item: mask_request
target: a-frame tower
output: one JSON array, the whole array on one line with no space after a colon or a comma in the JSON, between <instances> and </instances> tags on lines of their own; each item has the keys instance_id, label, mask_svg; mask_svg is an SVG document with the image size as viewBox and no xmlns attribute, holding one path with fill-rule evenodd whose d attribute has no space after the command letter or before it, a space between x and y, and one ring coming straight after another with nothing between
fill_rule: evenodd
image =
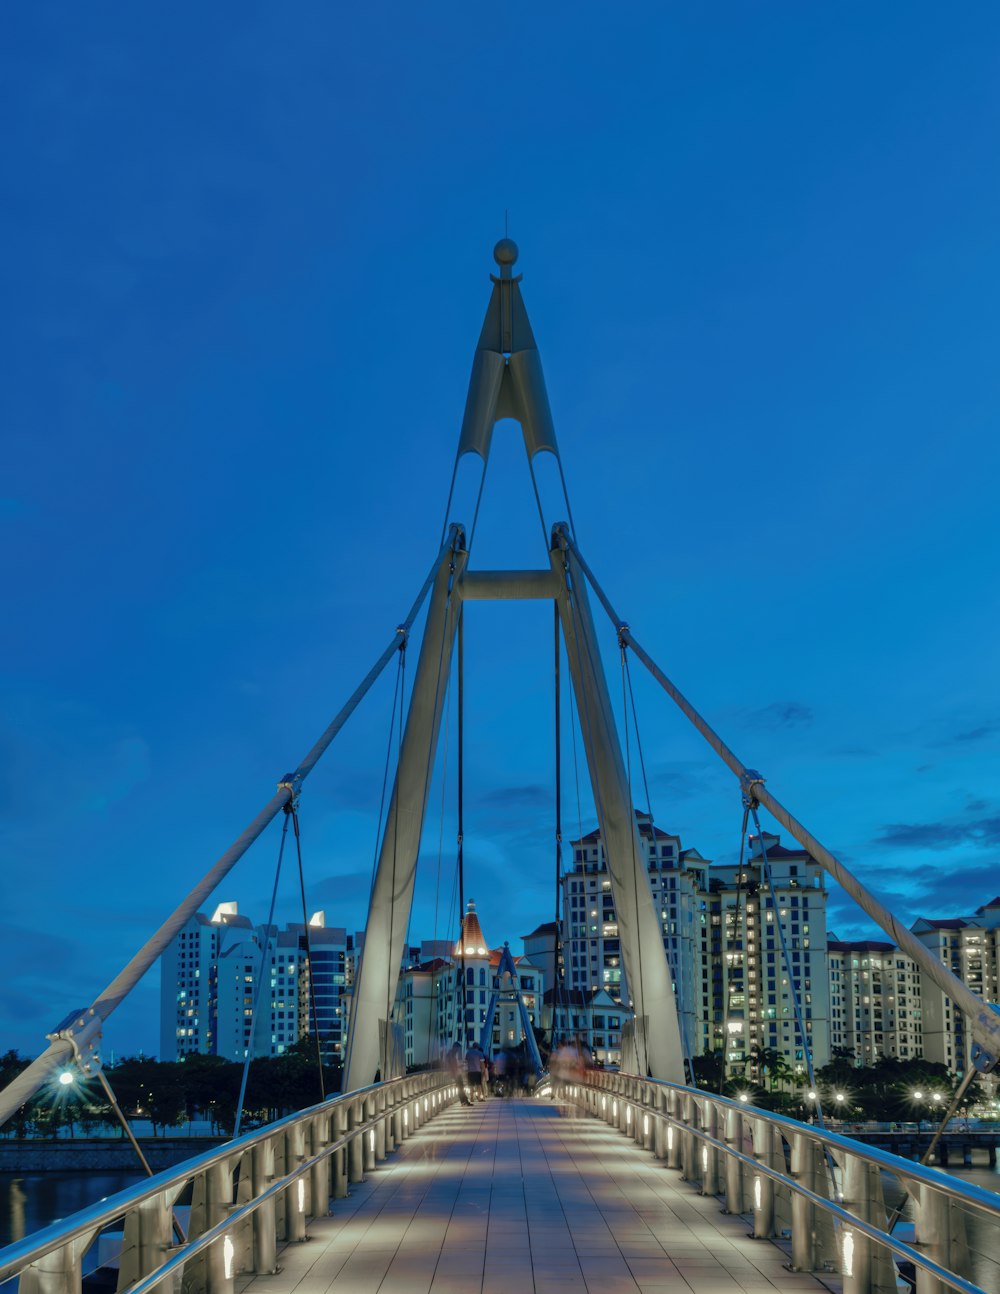
<instances>
[{"instance_id":1,"label":"a-frame tower","mask_svg":"<svg viewBox=\"0 0 1000 1294\"><path fill-rule=\"evenodd\" d=\"M416 864L458 622L465 602L488 599L551 599L558 609L618 922L622 958L634 1013L636 1066L654 1077L682 1084L685 1080L677 1007L659 919L653 898L582 571L555 528L547 568L528 571L470 571L461 526L434 582L370 903L363 956L355 984L344 1091L364 1087L387 1068L381 1045L394 1001L414 888ZM505 417L520 422L529 464L539 452L559 453L539 355L513 268L517 246L505 237L493 251L501 273L492 277L493 289L474 359L457 455L476 453L487 464L495 422Z\"/></svg>"}]
</instances>

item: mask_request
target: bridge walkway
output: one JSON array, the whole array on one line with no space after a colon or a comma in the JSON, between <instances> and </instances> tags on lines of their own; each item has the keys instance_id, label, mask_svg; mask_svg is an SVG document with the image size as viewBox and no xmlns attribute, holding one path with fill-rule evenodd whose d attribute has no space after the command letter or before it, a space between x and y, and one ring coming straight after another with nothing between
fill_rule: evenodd
<instances>
[{"instance_id":1,"label":"bridge walkway","mask_svg":"<svg viewBox=\"0 0 1000 1294\"><path fill-rule=\"evenodd\" d=\"M786 1271L784 1254L771 1243L749 1239L746 1219L724 1215L717 1200L702 1197L635 1144L600 1121L579 1116L562 1117L548 1100L490 1100L471 1109L457 1106L435 1117L345 1200L335 1202L333 1216L310 1223L310 1242L282 1249L278 1275L249 1277L240 1294L569 1294L576 1291L603 1294L772 1294L777 1290L823 1291L824 1286L812 1276Z\"/></svg>"}]
</instances>

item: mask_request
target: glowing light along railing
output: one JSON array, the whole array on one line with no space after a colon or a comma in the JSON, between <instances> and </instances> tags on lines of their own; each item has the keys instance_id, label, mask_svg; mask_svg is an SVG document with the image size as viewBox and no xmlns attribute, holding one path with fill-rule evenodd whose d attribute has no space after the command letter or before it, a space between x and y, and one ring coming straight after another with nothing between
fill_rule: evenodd
<instances>
[{"instance_id":1,"label":"glowing light along railing","mask_svg":"<svg viewBox=\"0 0 1000 1294\"><path fill-rule=\"evenodd\" d=\"M358 1182L419 1125L457 1099L458 1091L441 1072L429 1071L333 1097L325 1103L279 1121L157 1175L0 1250L0 1283L20 1275L29 1294L81 1294L83 1257L101 1233L124 1222L119 1287L133 1294L163 1294L171 1277L183 1270L185 1291L194 1294L232 1294L234 1278L242 1272L274 1273L279 1242L306 1239L306 1217L327 1216L332 1202L347 1195L348 1184ZM174 1247L171 1233L173 1204L189 1185L194 1196L187 1242ZM248 1182L253 1196L242 1199Z\"/></svg>"},{"instance_id":2,"label":"glowing light along railing","mask_svg":"<svg viewBox=\"0 0 1000 1294\"><path fill-rule=\"evenodd\" d=\"M917 1163L840 1135L753 1107L743 1094L736 1100L636 1076L592 1070L577 1102L582 1110L606 1121L679 1171L705 1195L721 1195L728 1213L751 1215L755 1238L791 1241L791 1270L839 1273L845 1294L873 1294L894 1287L898 1276L893 1256L914 1267L917 1294L939 1294L948 1288L967 1294L996 1294L1000 1284L1000 1196ZM883 1194L883 1174L892 1175L915 1202L914 1241L887 1231L889 1214ZM974 1212L981 1230L990 1230L988 1241L974 1248L967 1243L966 1222ZM836 1171L831 1191L831 1164ZM619 1119L619 1103L627 1113Z\"/></svg>"}]
</instances>

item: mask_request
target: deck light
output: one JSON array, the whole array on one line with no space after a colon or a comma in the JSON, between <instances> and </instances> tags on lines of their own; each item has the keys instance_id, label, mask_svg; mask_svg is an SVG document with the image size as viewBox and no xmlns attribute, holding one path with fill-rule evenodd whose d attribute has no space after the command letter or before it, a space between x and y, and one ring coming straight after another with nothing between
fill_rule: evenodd
<instances>
[{"instance_id":1,"label":"deck light","mask_svg":"<svg viewBox=\"0 0 1000 1294\"><path fill-rule=\"evenodd\" d=\"M701 1156L702 1170L706 1173L708 1169L709 1157L708 1146L702 1146Z\"/></svg>"},{"instance_id":2,"label":"deck light","mask_svg":"<svg viewBox=\"0 0 1000 1294\"><path fill-rule=\"evenodd\" d=\"M369 1133L369 1146L370 1150L374 1151L375 1147L375 1133L372 1129Z\"/></svg>"},{"instance_id":3,"label":"deck light","mask_svg":"<svg viewBox=\"0 0 1000 1294\"><path fill-rule=\"evenodd\" d=\"M649 1117L647 1113L643 1119L643 1132L644 1136L648 1135L650 1126L649 1121Z\"/></svg>"},{"instance_id":4,"label":"deck light","mask_svg":"<svg viewBox=\"0 0 1000 1294\"><path fill-rule=\"evenodd\" d=\"M304 1213L305 1209L305 1181L300 1177L296 1183L297 1191L297 1204L299 1213Z\"/></svg>"},{"instance_id":5,"label":"deck light","mask_svg":"<svg viewBox=\"0 0 1000 1294\"><path fill-rule=\"evenodd\" d=\"M849 1277L853 1276L854 1234L852 1230L845 1229L843 1233L842 1247L843 1261L843 1270L842 1274Z\"/></svg>"},{"instance_id":6,"label":"deck light","mask_svg":"<svg viewBox=\"0 0 1000 1294\"><path fill-rule=\"evenodd\" d=\"M224 1275L226 1280L231 1280L233 1276L233 1262L235 1254L235 1248L232 1240L228 1233L223 1236L223 1253Z\"/></svg>"},{"instance_id":7,"label":"deck light","mask_svg":"<svg viewBox=\"0 0 1000 1294\"><path fill-rule=\"evenodd\" d=\"M762 1181L760 1176L755 1176L753 1185L754 1203L755 1210L760 1210L762 1203Z\"/></svg>"}]
</instances>

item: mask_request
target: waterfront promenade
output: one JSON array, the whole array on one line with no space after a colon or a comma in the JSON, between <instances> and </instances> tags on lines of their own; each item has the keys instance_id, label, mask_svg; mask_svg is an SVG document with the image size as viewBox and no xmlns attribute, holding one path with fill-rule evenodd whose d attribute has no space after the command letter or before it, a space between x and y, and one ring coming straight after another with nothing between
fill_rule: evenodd
<instances>
[{"instance_id":1,"label":"waterfront promenade","mask_svg":"<svg viewBox=\"0 0 1000 1294\"><path fill-rule=\"evenodd\" d=\"M444 1111L337 1204L335 1215L310 1223L308 1242L285 1247L278 1256L282 1269L276 1276L249 1276L240 1288L250 1294L514 1294L655 1294L770 1294L777 1290L823 1290L817 1278L785 1270L787 1258L774 1243L750 1239L746 1218L724 1215L717 1198L703 1197L631 1141L598 1119L560 1116L550 1101L493 1100L469 1109L457 1105Z\"/></svg>"}]
</instances>

